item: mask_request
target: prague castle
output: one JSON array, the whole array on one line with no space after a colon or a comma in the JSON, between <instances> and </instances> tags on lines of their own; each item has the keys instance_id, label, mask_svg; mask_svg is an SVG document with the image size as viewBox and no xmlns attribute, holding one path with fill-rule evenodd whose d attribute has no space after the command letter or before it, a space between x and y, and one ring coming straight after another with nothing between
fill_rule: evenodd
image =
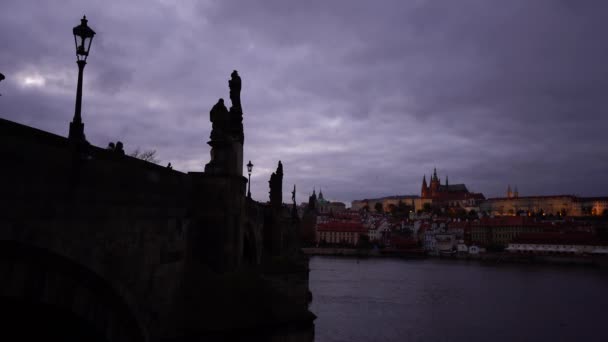
<instances>
[{"instance_id":1,"label":"prague castle","mask_svg":"<svg viewBox=\"0 0 608 342\"><path fill-rule=\"evenodd\" d=\"M484 194L469 192L465 184L449 184L448 177L446 176L445 184L441 184L435 168L430 179L430 184L427 185L426 176L423 177L421 192L420 196L412 195L391 196L372 199L356 200L352 202L352 210L359 210L366 207L370 210L375 208L376 203L381 203L383 207L384 211L390 211L391 206L397 206L399 202L412 207L414 211L422 210L425 206L429 206L439 208L461 208L467 211L474 210L478 210L480 202L485 199Z\"/></svg>"},{"instance_id":2,"label":"prague castle","mask_svg":"<svg viewBox=\"0 0 608 342\"><path fill-rule=\"evenodd\" d=\"M479 203L486 198L480 193L475 193L469 192L465 184L456 184L450 185L447 176L444 185L441 184L435 168L430 179L430 184L427 186L426 176L423 177L421 192L421 199L431 199L432 206L449 207L473 208L478 207Z\"/></svg>"},{"instance_id":3,"label":"prague castle","mask_svg":"<svg viewBox=\"0 0 608 342\"><path fill-rule=\"evenodd\" d=\"M493 216L536 215L575 216L596 216L608 214L608 197L582 197L570 195L526 196L520 196L517 186L507 186L506 196L486 199L482 193L469 192L465 184L450 184L447 175L444 184L442 184L435 168L427 184L426 174L423 177L420 196L392 196L372 199L356 200L352 202L352 210L360 210L366 208L372 211L377 203L381 203L384 211L388 212L392 206L400 202L413 207L415 211L430 207L443 210L461 209L467 211L473 210Z\"/></svg>"},{"instance_id":4,"label":"prague castle","mask_svg":"<svg viewBox=\"0 0 608 342\"><path fill-rule=\"evenodd\" d=\"M593 216L604 215L608 209L608 197L580 197L572 195L525 196L520 197L516 186L513 191L509 185L505 197L491 198L481 203L480 210L486 212L490 215L500 216L505 215L536 215L540 214L562 216Z\"/></svg>"}]
</instances>

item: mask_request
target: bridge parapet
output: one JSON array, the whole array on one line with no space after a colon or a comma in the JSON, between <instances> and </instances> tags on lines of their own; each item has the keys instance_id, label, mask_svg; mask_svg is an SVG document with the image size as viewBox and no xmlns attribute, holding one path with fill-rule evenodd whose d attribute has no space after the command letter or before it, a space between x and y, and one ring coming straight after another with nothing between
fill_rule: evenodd
<instances>
[{"instance_id":1,"label":"bridge parapet","mask_svg":"<svg viewBox=\"0 0 608 342\"><path fill-rule=\"evenodd\" d=\"M213 175L202 173L183 173L90 145L71 145L66 138L8 121L0 119L0 190L0 242L23 247L22 251L35 250L50 256L49 260L65 260L74 266L73 282L63 282L62 291L56 291L55 303L66 300L59 298L69 292L69 284L78 284L81 274L90 274L102 280L113 293L133 315L139 335L145 340L178 339L186 332L202 337L217 327L207 323L219 320L223 328L256 329L261 326L296 321L311 322L313 318L301 303L276 305L275 300L289 302L295 292L271 279L259 273L265 251L264 238L265 228L277 234L287 222L281 211L268 211L267 206L253 202L245 197L246 178L236 175ZM16 259L4 258L1 269L41 270L39 266L24 264ZM30 285L37 279L43 284L41 288L52 286L53 276L15 280ZM14 294L20 296L28 295L30 301L47 301L40 290ZM118 340L111 324L100 326L109 340ZM224 318L209 317L219 310L226 310ZM235 314L229 310L241 310L240 320L230 320ZM249 301L256 304L245 310L242 304ZM68 302L78 302L76 291ZM302 277L292 277L294 282L303 283ZM242 285L250 284L251 292ZM281 254L280 245L275 254Z\"/></svg>"}]
</instances>

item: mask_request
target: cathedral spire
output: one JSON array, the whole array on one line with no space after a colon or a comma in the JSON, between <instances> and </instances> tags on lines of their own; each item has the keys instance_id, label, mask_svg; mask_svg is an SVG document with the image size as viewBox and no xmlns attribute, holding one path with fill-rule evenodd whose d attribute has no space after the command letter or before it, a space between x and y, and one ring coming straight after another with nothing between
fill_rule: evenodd
<instances>
[{"instance_id":1,"label":"cathedral spire","mask_svg":"<svg viewBox=\"0 0 608 342\"><path fill-rule=\"evenodd\" d=\"M429 189L426 181L426 177L427 176L423 175L423 179L421 191L421 197L425 198L428 197L428 193Z\"/></svg>"},{"instance_id":2,"label":"cathedral spire","mask_svg":"<svg viewBox=\"0 0 608 342\"><path fill-rule=\"evenodd\" d=\"M446 174L446 179L445 183L446 187L450 187L449 186L448 176Z\"/></svg>"}]
</instances>

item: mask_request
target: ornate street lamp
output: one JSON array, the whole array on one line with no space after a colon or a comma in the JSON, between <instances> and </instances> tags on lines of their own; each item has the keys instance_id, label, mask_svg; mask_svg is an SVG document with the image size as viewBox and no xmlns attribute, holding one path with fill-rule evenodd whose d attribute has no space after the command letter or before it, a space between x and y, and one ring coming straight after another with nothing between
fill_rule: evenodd
<instances>
[{"instance_id":1,"label":"ornate street lamp","mask_svg":"<svg viewBox=\"0 0 608 342\"><path fill-rule=\"evenodd\" d=\"M252 170L254 165L253 165L250 160L247 165L246 164L249 176L248 187L248 192L247 197L250 198L251 198L251 194L250 190L251 184L251 176Z\"/></svg>"},{"instance_id":2,"label":"ornate street lamp","mask_svg":"<svg viewBox=\"0 0 608 342\"><path fill-rule=\"evenodd\" d=\"M83 69L86 64L86 60L89 54L91 44L95 33L91 28L87 26L87 22L86 15L82 17L80 25L73 28L73 32L76 48L77 64L79 69L77 91L74 118L70 124L69 135L69 139L75 142L85 142L84 127L81 116L82 91Z\"/></svg>"}]
</instances>

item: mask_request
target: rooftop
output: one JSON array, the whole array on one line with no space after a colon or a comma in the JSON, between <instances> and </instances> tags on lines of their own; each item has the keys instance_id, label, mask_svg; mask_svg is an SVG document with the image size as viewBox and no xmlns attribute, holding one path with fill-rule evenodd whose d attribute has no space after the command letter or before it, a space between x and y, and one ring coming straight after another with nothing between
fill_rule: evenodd
<instances>
[{"instance_id":1,"label":"rooftop","mask_svg":"<svg viewBox=\"0 0 608 342\"><path fill-rule=\"evenodd\" d=\"M333 222L321 223L317 225L317 231L322 231L345 232L353 232L364 233L368 231L361 223L357 222L345 222L331 221Z\"/></svg>"},{"instance_id":2,"label":"rooftop","mask_svg":"<svg viewBox=\"0 0 608 342\"><path fill-rule=\"evenodd\" d=\"M417 199L421 197L417 195L396 195L394 196L387 196L379 198L367 198L360 200L354 200L351 202L357 202L376 201L388 200L392 199L394 200L405 199Z\"/></svg>"}]
</instances>

